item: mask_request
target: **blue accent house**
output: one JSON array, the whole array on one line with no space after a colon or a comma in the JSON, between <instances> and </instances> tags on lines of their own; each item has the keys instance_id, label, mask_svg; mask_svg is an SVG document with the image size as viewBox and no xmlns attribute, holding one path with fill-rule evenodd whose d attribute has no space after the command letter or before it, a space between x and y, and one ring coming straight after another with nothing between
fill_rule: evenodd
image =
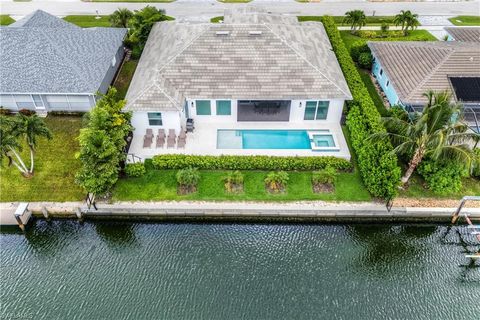
<instances>
[{"instance_id":1,"label":"blue accent house","mask_svg":"<svg viewBox=\"0 0 480 320\"><path fill-rule=\"evenodd\" d=\"M377 80L379 84L386 96L391 106L393 106L401 103L397 94L393 86L390 82L390 80L388 76L377 58L376 59L374 55L374 62L372 68L372 73Z\"/></svg>"}]
</instances>

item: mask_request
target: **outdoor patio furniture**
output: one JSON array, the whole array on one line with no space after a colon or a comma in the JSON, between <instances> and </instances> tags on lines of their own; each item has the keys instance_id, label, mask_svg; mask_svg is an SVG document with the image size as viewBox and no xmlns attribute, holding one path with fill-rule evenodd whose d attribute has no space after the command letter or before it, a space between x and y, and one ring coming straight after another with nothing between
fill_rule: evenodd
<instances>
[{"instance_id":1,"label":"outdoor patio furniture","mask_svg":"<svg viewBox=\"0 0 480 320\"><path fill-rule=\"evenodd\" d=\"M181 140L179 139L184 139L185 141L186 137L186 132L182 130L179 135L178 139Z\"/></svg>"},{"instance_id":2,"label":"outdoor patio furniture","mask_svg":"<svg viewBox=\"0 0 480 320\"><path fill-rule=\"evenodd\" d=\"M186 121L186 131L189 132L193 132L194 130L194 120L192 118L188 118Z\"/></svg>"},{"instance_id":3,"label":"outdoor patio furniture","mask_svg":"<svg viewBox=\"0 0 480 320\"><path fill-rule=\"evenodd\" d=\"M175 146L175 144L176 140L171 138L168 138L167 141L167 148L174 148Z\"/></svg>"},{"instance_id":4,"label":"outdoor patio furniture","mask_svg":"<svg viewBox=\"0 0 480 320\"><path fill-rule=\"evenodd\" d=\"M162 127L162 129L158 129L158 137L165 139L165 131Z\"/></svg>"},{"instance_id":5,"label":"outdoor patio furniture","mask_svg":"<svg viewBox=\"0 0 480 320\"><path fill-rule=\"evenodd\" d=\"M144 134L143 144L143 148L150 148L152 144L153 140L153 136L149 136L147 133L145 136Z\"/></svg>"},{"instance_id":6,"label":"outdoor patio furniture","mask_svg":"<svg viewBox=\"0 0 480 320\"><path fill-rule=\"evenodd\" d=\"M173 129L169 129L169 132L167 140L167 148L174 148L175 146L176 141L176 137L175 130Z\"/></svg>"},{"instance_id":7,"label":"outdoor patio furniture","mask_svg":"<svg viewBox=\"0 0 480 320\"><path fill-rule=\"evenodd\" d=\"M145 136L151 137L153 140L153 130L151 128L147 128L149 129L146 129L146 134Z\"/></svg>"},{"instance_id":8,"label":"outdoor patio furniture","mask_svg":"<svg viewBox=\"0 0 480 320\"><path fill-rule=\"evenodd\" d=\"M185 148L186 140L184 137L183 139L181 138L178 139L177 148Z\"/></svg>"},{"instance_id":9,"label":"outdoor patio furniture","mask_svg":"<svg viewBox=\"0 0 480 320\"><path fill-rule=\"evenodd\" d=\"M159 135L157 135L156 144L156 148L163 148L165 143L165 138L164 134L162 137L159 133Z\"/></svg>"},{"instance_id":10,"label":"outdoor patio furniture","mask_svg":"<svg viewBox=\"0 0 480 320\"><path fill-rule=\"evenodd\" d=\"M176 139L176 136L175 129L169 129L168 139L172 139L170 138Z\"/></svg>"}]
</instances>

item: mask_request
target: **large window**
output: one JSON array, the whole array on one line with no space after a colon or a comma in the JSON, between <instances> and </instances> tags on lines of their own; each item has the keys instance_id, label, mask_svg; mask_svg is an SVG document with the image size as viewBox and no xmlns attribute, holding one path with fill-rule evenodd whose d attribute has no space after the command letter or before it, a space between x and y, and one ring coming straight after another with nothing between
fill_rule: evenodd
<instances>
[{"instance_id":1,"label":"large window","mask_svg":"<svg viewBox=\"0 0 480 320\"><path fill-rule=\"evenodd\" d=\"M329 101L308 101L307 100L305 109L304 120L323 120L327 119L329 103Z\"/></svg>"},{"instance_id":2,"label":"large window","mask_svg":"<svg viewBox=\"0 0 480 320\"><path fill-rule=\"evenodd\" d=\"M14 95L15 100L17 104L18 109L34 109L34 103L30 95Z\"/></svg>"},{"instance_id":3,"label":"large window","mask_svg":"<svg viewBox=\"0 0 480 320\"><path fill-rule=\"evenodd\" d=\"M196 114L199 115L211 115L211 107L210 100L196 100Z\"/></svg>"},{"instance_id":4,"label":"large window","mask_svg":"<svg viewBox=\"0 0 480 320\"><path fill-rule=\"evenodd\" d=\"M152 126L161 126L163 125L162 118L162 114L159 112L149 112L148 115L149 125Z\"/></svg>"},{"instance_id":5,"label":"large window","mask_svg":"<svg viewBox=\"0 0 480 320\"><path fill-rule=\"evenodd\" d=\"M229 100L217 100L216 103L216 115L231 115L231 101Z\"/></svg>"}]
</instances>

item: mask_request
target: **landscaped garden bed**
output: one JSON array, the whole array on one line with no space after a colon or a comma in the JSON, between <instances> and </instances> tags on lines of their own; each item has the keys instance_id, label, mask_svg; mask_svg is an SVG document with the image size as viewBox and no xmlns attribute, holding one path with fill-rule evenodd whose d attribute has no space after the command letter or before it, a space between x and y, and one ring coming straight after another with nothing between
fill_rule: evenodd
<instances>
[{"instance_id":1,"label":"landscaped garden bed","mask_svg":"<svg viewBox=\"0 0 480 320\"><path fill-rule=\"evenodd\" d=\"M366 19L366 25L369 26L380 26L385 23L392 25L394 24L393 19L394 21L394 16L367 16ZM321 22L323 16L298 16L298 19L300 22L315 21ZM344 23L345 16L333 16L333 18L336 24L342 26L347 25L349 25Z\"/></svg>"}]
</instances>

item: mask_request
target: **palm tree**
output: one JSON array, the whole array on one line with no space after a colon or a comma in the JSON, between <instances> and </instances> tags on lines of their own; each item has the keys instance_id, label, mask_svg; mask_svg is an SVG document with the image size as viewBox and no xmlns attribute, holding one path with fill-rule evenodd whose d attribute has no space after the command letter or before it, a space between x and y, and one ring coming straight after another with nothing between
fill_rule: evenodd
<instances>
[{"instance_id":1,"label":"palm tree","mask_svg":"<svg viewBox=\"0 0 480 320\"><path fill-rule=\"evenodd\" d=\"M115 11L109 16L109 20L114 27L120 27L127 28L128 26L129 21L133 16L133 12L126 8L120 8Z\"/></svg>"},{"instance_id":2,"label":"palm tree","mask_svg":"<svg viewBox=\"0 0 480 320\"><path fill-rule=\"evenodd\" d=\"M343 19L343 23L347 23L351 25L351 32L355 34L357 26L359 31L363 25L364 27L366 23L366 17L363 10L352 10L345 13L345 18Z\"/></svg>"},{"instance_id":3,"label":"palm tree","mask_svg":"<svg viewBox=\"0 0 480 320\"><path fill-rule=\"evenodd\" d=\"M32 115L28 116L22 114L18 114L19 120L21 124L22 132L25 138L30 150L30 167L29 174L33 176L34 164L34 155L37 144L37 137L43 137L48 139L52 139L52 135L45 123L40 117L36 115Z\"/></svg>"},{"instance_id":4,"label":"palm tree","mask_svg":"<svg viewBox=\"0 0 480 320\"><path fill-rule=\"evenodd\" d=\"M411 14L413 13L409 10L406 11L402 10L400 14L398 14L395 16L393 21L396 26L401 25L401 29L406 37L407 33L408 35L408 29L410 28L413 30L418 26L420 25L417 14Z\"/></svg>"},{"instance_id":5,"label":"palm tree","mask_svg":"<svg viewBox=\"0 0 480 320\"><path fill-rule=\"evenodd\" d=\"M466 164L467 168L471 168L475 157L473 151L468 143L472 141L476 141L480 140L480 135L472 132L468 132L468 126L461 121L461 109L459 105L451 104L451 95L446 92L435 93L431 91L424 94L428 101L422 113L417 113L412 116L405 114L401 116L396 116L383 118L387 132L372 135L370 139L390 140L394 146L393 152L399 155L405 155L409 157L408 168L401 180L402 184L407 183L411 175L424 158L428 157L435 160L445 160L460 161Z\"/></svg>"},{"instance_id":6,"label":"palm tree","mask_svg":"<svg viewBox=\"0 0 480 320\"><path fill-rule=\"evenodd\" d=\"M1 116L0 119L0 160L3 164L3 159L6 158L8 159L8 166L14 165L24 176L28 176L28 170L26 166L20 156L18 152L21 151L21 146L18 141L18 134L15 129L16 125L13 119L5 116Z\"/></svg>"}]
</instances>

